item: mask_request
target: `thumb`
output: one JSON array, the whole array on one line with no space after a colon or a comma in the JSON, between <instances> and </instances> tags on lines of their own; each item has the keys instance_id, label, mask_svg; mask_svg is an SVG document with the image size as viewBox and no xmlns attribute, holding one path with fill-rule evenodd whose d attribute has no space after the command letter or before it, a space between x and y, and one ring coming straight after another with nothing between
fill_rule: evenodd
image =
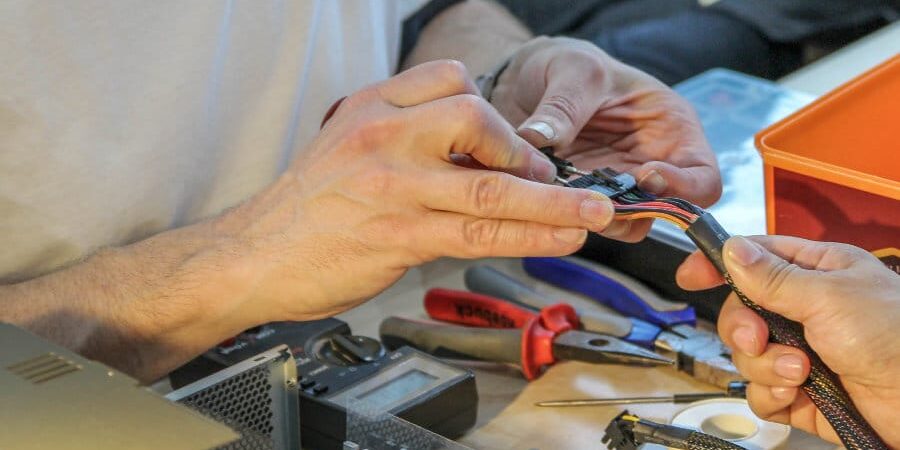
<instances>
[{"instance_id":1,"label":"thumb","mask_svg":"<svg viewBox=\"0 0 900 450\"><path fill-rule=\"evenodd\" d=\"M526 140L537 148L548 147L565 147L572 143L580 131L595 112L597 105L593 105L586 97L583 87L577 82L558 77L549 80L546 90L534 111L519 127L519 134Z\"/></svg>"},{"instance_id":2,"label":"thumb","mask_svg":"<svg viewBox=\"0 0 900 450\"><path fill-rule=\"evenodd\" d=\"M731 275L735 284L751 300L763 308L798 322L805 322L822 306L820 302L829 297L823 292L825 283L818 271L805 269L780 257L758 243L737 235L726 242L723 253L726 267Z\"/></svg>"}]
</instances>

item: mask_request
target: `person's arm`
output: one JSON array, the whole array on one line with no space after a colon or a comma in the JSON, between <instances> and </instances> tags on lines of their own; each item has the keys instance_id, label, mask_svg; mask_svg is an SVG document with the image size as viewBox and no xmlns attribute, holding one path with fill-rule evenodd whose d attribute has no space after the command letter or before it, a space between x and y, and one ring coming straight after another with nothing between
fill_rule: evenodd
<instances>
[{"instance_id":1,"label":"person's arm","mask_svg":"<svg viewBox=\"0 0 900 450\"><path fill-rule=\"evenodd\" d=\"M471 74L478 75L491 71L508 58L522 45L533 37L530 31L502 6L489 0L466 0L448 8L430 21L419 36L415 46L403 63L403 67L407 68L424 62L441 59L453 59L463 62Z\"/></svg>"},{"instance_id":2,"label":"person's arm","mask_svg":"<svg viewBox=\"0 0 900 450\"><path fill-rule=\"evenodd\" d=\"M373 297L401 277L408 268L441 257L473 258L495 256L558 256L573 253L584 243L587 229L604 229L614 217L610 201L593 192L546 185L556 169L479 96L463 65L448 60L420 65L345 98L312 143L274 183L242 204L209 221L160 234L129 246L108 249L64 270L15 285L0 286L0 321L13 323L148 382L157 378L213 345L248 328L271 321L311 320L334 315ZM492 170L468 170L456 163L461 159Z\"/></svg>"},{"instance_id":3,"label":"person's arm","mask_svg":"<svg viewBox=\"0 0 900 450\"><path fill-rule=\"evenodd\" d=\"M233 335L252 325L267 320L262 311L244 307L240 314L233 313L242 306L250 271L241 270L237 244L221 221L202 223L163 233L129 246L102 250L82 262L60 271L17 284L0 286L0 320L20 326L91 358L96 359L145 381L149 381L215 344L215 338Z\"/></svg>"}]
</instances>

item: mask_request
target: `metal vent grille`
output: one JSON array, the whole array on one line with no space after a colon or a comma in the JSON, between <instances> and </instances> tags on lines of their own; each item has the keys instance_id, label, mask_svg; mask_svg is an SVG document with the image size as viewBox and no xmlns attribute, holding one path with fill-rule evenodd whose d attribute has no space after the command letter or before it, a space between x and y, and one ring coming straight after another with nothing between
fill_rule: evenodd
<instances>
[{"instance_id":1,"label":"metal vent grille","mask_svg":"<svg viewBox=\"0 0 900 450\"><path fill-rule=\"evenodd\" d=\"M272 434L275 428L273 421L271 387L269 383L269 367L264 365L252 369L237 375L211 387L185 398L181 402L192 407L233 428L242 435L242 440L220 448L232 450L274 449Z\"/></svg>"},{"instance_id":2,"label":"metal vent grille","mask_svg":"<svg viewBox=\"0 0 900 450\"><path fill-rule=\"evenodd\" d=\"M34 384L40 384L60 377L82 369L81 366L58 355L52 352L47 353L19 362L10 365L6 367L7 370Z\"/></svg>"},{"instance_id":3,"label":"metal vent grille","mask_svg":"<svg viewBox=\"0 0 900 450\"><path fill-rule=\"evenodd\" d=\"M299 407L296 380L296 365L288 347L282 345L203 378L168 394L166 398L186 405L230 427L241 435L240 440L218 448L222 450L295 450L300 448L299 433Z\"/></svg>"}]
</instances>

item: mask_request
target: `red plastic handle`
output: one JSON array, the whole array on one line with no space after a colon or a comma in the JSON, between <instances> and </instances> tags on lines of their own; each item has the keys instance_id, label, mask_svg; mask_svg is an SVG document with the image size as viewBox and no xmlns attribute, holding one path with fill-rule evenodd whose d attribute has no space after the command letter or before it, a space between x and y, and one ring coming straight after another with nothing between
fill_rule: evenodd
<instances>
[{"instance_id":1,"label":"red plastic handle","mask_svg":"<svg viewBox=\"0 0 900 450\"><path fill-rule=\"evenodd\" d=\"M426 293L424 302L426 311L432 319L476 327L495 328L522 328L520 364L524 375L530 381L540 376L544 368L556 362L553 352L553 340L561 333L578 328L580 324L574 308L564 303L555 304L542 309L539 314L508 302L488 296L471 292L437 288L433 288Z\"/></svg>"},{"instance_id":2,"label":"red plastic handle","mask_svg":"<svg viewBox=\"0 0 900 450\"><path fill-rule=\"evenodd\" d=\"M523 328L530 320L538 318L538 314L508 302L488 296L471 292L439 288L429 289L425 296L424 305L427 313L432 319L464 325L489 328Z\"/></svg>"},{"instance_id":3,"label":"red plastic handle","mask_svg":"<svg viewBox=\"0 0 900 450\"><path fill-rule=\"evenodd\" d=\"M560 303L543 308L538 316L534 317L523 329L521 345L521 361L522 371L527 380L536 379L543 371L544 367L551 365L557 361L553 353L553 341L559 334L579 327L579 321L576 312L572 306L564 303Z\"/></svg>"}]
</instances>

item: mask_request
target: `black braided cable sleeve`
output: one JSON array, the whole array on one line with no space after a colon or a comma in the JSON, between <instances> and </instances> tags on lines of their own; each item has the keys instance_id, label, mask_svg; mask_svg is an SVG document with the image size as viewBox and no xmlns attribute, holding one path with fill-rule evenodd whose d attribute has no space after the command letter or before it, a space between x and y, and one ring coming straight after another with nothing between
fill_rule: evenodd
<instances>
[{"instance_id":1,"label":"black braided cable sleeve","mask_svg":"<svg viewBox=\"0 0 900 450\"><path fill-rule=\"evenodd\" d=\"M744 448L740 446L720 438L711 435L698 432L693 432L685 442L686 446L686 450L744 450Z\"/></svg>"},{"instance_id":2,"label":"black braided cable sleeve","mask_svg":"<svg viewBox=\"0 0 900 450\"><path fill-rule=\"evenodd\" d=\"M743 304L757 313L767 323L771 342L797 347L807 354L811 363L811 371L802 388L835 430L843 444L849 450L888 450L888 447L858 411L835 373L823 363L821 359L809 345L805 339L802 325L796 322L762 308L747 297L735 284L725 265L722 250L725 242L730 236L708 212L704 212L686 231L687 234L721 274Z\"/></svg>"},{"instance_id":3,"label":"black braided cable sleeve","mask_svg":"<svg viewBox=\"0 0 900 450\"><path fill-rule=\"evenodd\" d=\"M796 347L804 351L809 357L811 364L810 374L802 388L836 431L844 446L849 450L888 450L887 446L859 412L843 387L837 375L826 366L804 338L802 325L764 309L750 300L734 283L727 271L723 276L743 304L761 316L768 325L771 341L777 343Z\"/></svg>"}]
</instances>

